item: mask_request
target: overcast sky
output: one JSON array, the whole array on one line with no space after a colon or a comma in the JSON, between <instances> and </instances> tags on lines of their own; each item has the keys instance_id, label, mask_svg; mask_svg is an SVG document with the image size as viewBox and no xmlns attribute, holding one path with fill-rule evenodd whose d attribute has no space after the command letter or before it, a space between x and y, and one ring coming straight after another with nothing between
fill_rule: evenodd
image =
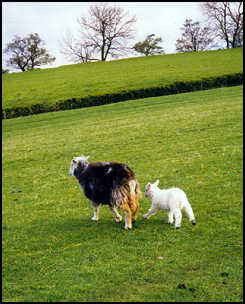
<instances>
[{"instance_id":1,"label":"overcast sky","mask_svg":"<svg viewBox=\"0 0 245 304\"><path fill-rule=\"evenodd\" d=\"M73 64L69 61L60 53L60 46L59 41L64 33L69 30L76 35L78 27L77 18L81 16L86 16L89 6L99 2L8 2L6 1L2 3L2 31L3 47L14 38L14 34L23 37L32 33L38 33L41 39L45 40L46 48L51 54L56 57L56 61L49 67L54 67L67 64ZM135 25L136 31L136 37L134 43L144 40L148 34L155 34L163 39L162 45L164 49L165 53L175 53L175 41L180 37L181 33L180 27L182 27L184 22L187 17L195 21L202 21L203 19L200 8L200 2L110 2L111 5L116 5L121 7L128 11L130 16L136 15L137 20Z\"/></svg>"}]
</instances>

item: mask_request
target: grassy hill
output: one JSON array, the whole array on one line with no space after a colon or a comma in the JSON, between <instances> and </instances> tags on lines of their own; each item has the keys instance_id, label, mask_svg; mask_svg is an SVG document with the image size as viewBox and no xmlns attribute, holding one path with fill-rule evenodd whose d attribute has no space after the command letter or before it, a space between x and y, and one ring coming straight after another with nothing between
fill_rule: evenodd
<instances>
[{"instance_id":1,"label":"grassy hill","mask_svg":"<svg viewBox=\"0 0 245 304\"><path fill-rule=\"evenodd\" d=\"M3 120L2 143L3 160L2 165L2 199L2 302L190 302L243 302L242 196L243 186L242 178L243 146L242 122L243 92L241 86L135 100L85 109L47 113L14 119ZM108 207L101 208L100 221L96 223L91 221L93 211L88 200L83 195L75 179L68 175L71 157L90 154L92 161L120 161L128 164L134 171L139 181L142 193L147 182L159 179L161 188L178 186L186 192L196 216L197 226L192 226L184 215L180 231L168 226L166 213L160 212L147 221L141 216L150 208L150 200L142 197L138 214L138 219L132 231L125 231L122 223L116 223ZM40 86L50 89L41 91L46 98L51 91L51 81L62 84L61 76L51 76L72 69L78 87L73 90L79 92L75 69L81 73L89 64L23 74L8 75L9 79L16 78L16 84L26 77L35 80L50 73L50 81L40 82ZM190 62L182 62L182 73L188 75L208 72L211 66L194 67L186 72L183 66L191 66ZM162 75L153 72L148 79L151 69L148 65L145 69L145 82L131 83L127 85L151 84L151 79L161 79ZM135 61L133 59L119 62L91 64L92 67L110 67ZM98 88L103 89L103 76L93 75ZM185 57L175 55L149 58L152 62L169 58ZM226 73L231 67L223 62L219 67ZM230 52L223 51L220 61ZM147 58L139 58L137 62L147 62ZM241 70L239 59L235 71ZM112 88L120 85L117 78ZM53 94L60 94L53 85ZM189 59L202 54L191 54ZM81 84L88 79L80 77ZM236 56L229 56L231 62ZM127 75L133 77L133 71Z\"/></svg>"},{"instance_id":2,"label":"grassy hill","mask_svg":"<svg viewBox=\"0 0 245 304\"><path fill-rule=\"evenodd\" d=\"M55 68L3 75L2 87L3 91L2 96L3 118L8 118L35 113L80 107L150 96L156 96L205 88L217 87L242 83L243 63L243 48L236 49L212 51L141 57L105 62L87 63L77 64Z\"/></svg>"}]
</instances>

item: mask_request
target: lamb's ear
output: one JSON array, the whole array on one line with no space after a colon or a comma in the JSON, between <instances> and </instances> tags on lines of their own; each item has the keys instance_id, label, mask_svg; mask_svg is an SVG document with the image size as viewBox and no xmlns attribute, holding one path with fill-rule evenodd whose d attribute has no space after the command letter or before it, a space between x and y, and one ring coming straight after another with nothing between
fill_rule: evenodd
<instances>
[{"instance_id":1,"label":"lamb's ear","mask_svg":"<svg viewBox=\"0 0 245 304\"><path fill-rule=\"evenodd\" d=\"M86 156L86 160L89 160L87 159L91 156L87 155L89 156Z\"/></svg>"},{"instance_id":2,"label":"lamb's ear","mask_svg":"<svg viewBox=\"0 0 245 304\"><path fill-rule=\"evenodd\" d=\"M149 189L150 189L151 185L152 184L148 183L146 188Z\"/></svg>"},{"instance_id":3,"label":"lamb's ear","mask_svg":"<svg viewBox=\"0 0 245 304\"><path fill-rule=\"evenodd\" d=\"M154 184L154 185L158 186L159 182L159 180L157 179Z\"/></svg>"}]
</instances>

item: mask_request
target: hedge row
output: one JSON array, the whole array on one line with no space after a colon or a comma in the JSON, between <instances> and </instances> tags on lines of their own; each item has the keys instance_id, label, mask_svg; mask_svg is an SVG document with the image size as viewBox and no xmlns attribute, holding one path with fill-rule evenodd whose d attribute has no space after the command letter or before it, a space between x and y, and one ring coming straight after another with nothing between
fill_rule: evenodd
<instances>
[{"instance_id":1,"label":"hedge row","mask_svg":"<svg viewBox=\"0 0 245 304\"><path fill-rule=\"evenodd\" d=\"M130 91L123 91L119 93L111 94L107 94L100 96L89 96L82 98L74 98L62 101L57 101L56 103L44 104L46 103L38 104L34 104L27 107L19 107L2 109L2 119L14 118L16 117L42 113L47 112L80 108L100 105L118 102L133 99L167 95L200 90L222 87L240 85L243 83L243 73L237 73L235 74L227 75L216 77L202 78L204 79L193 81L185 81L177 82L161 87L146 88Z\"/></svg>"}]
</instances>

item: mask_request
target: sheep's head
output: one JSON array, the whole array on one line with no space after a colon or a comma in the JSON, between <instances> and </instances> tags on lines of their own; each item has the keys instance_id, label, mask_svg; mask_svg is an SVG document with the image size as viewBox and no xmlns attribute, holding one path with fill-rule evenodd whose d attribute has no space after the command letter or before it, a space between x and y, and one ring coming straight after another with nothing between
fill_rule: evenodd
<instances>
[{"instance_id":1,"label":"sheep's head","mask_svg":"<svg viewBox=\"0 0 245 304\"><path fill-rule=\"evenodd\" d=\"M159 180L156 180L155 183L151 184L152 183L147 183L146 187L145 194L146 197L150 197L151 199L152 195L152 191L153 192L156 187L157 189L158 183L159 185Z\"/></svg>"},{"instance_id":2,"label":"sheep's head","mask_svg":"<svg viewBox=\"0 0 245 304\"><path fill-rule=\"evenodd\" d=\"M71 176L75 176L75 172L79 166L80 168L81 166L81 170L82 169L87 167L89 163L88 160L89 156L81 156L79 157L74 157L71 161L69 172L69 173Z\"/></svg>"}]
</instances>

